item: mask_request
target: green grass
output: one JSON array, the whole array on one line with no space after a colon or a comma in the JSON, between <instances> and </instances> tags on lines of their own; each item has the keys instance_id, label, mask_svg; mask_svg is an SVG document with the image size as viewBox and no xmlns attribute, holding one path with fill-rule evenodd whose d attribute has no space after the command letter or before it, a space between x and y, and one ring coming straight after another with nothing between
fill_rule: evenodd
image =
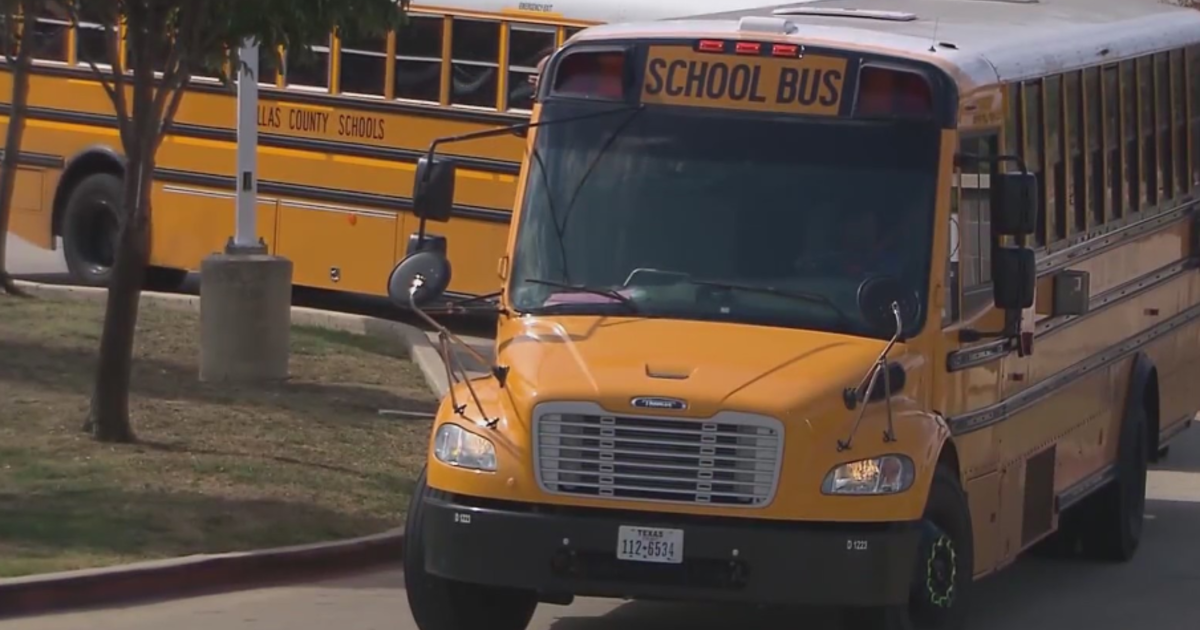
<instances>
[{"instance_id":1,"label":"green grass","mask_svg":"<svg viewBox=\"0 0 1200 630\"><path fill-rule=\"evenodd\" d=\"M197 382L199 320L196 315L143 304L139 319L131 393L131 416L138 443L130 445L99 444L81 431L94 378L103 305L89 302L0 298L0 527L0 577L109 565L138 560L304 543L374 533L401 525L411 483L425 452L430 421L379 416L381 408L431 411L435 401L398 342L298 326L292 329L291 380L280 385L238 388Z\"/></svg>"}]
</instances>

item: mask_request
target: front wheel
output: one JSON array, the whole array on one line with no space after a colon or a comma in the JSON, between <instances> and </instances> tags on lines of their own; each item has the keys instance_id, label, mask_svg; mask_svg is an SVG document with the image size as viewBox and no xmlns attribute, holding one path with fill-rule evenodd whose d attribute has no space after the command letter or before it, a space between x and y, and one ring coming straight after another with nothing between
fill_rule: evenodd
<instances>
[{"instance_id":1,"label":"front wheel","mask_svg":"<svg viewBox=\"0 0 1200 630\"><path fill-rule=\"evenodd\" d=\"M403 563L404 578L407 598L413 618L420 630L523 630L527 628L538 603L537 594L531 591L467 583L446 579L426 572L423 536L424 518L424 503L430 491L426 484L426 475L423 469L415 485L406 521Z\"/></svg>"},{"instance_id":2,"label":"front wheel","mask_svg":"<svg viewBox=\"0 0 1200 630\"><path fill-rule=\"evenodd\" d=\"M935 473L922 523L922 534L908 602L904 605L846 610L844 627L850 630L961 630L966 628L969 595L973 582L973 534L967 498L955 473L940 465Z\"/></svg>"}]
</instances>

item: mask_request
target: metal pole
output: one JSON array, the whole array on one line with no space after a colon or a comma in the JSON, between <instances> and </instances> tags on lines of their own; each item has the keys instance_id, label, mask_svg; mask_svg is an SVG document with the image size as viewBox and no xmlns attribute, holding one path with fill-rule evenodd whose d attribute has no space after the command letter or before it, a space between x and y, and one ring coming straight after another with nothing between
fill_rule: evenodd
<instances>
[{"instance_id":1,"label":"metal pole","mask_svg":"<svg viewBox=\"0 0 1200 630\"><path fill-rule=\"evenodd\" d=\"M236 226L232 247L241 250L263 250L257 235L257 218L256 214L257 192L257 130L259 57L257 41L253 38L246 38L239 51L240 60L237 87L237 156L236 161L237 173Z\"/></svg>"}]
</instances>

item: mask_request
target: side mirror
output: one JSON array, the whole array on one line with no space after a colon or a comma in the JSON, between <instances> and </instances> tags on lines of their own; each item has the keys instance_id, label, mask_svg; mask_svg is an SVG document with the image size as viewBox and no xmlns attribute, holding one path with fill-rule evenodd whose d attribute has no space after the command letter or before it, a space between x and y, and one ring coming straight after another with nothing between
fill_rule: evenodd
<instances>
[{"instance_id":1,"label":"side mirror","mask_svg":"<svg viewBox=\"0 0 1200 630\"><path fill-rule=\"evenodd\" d=\"M414 183L413 200L414 213L419 219L445 223L451 218L455 187L455 176L456 166L452 159L434 156L420 158L417 165Z\"/></svg>"},{"instance_id":2,"label":"side mirror","mask_svg":"<svg viewBox=\"0 0 1200 630\"><path fill-rule=\"evenodd\" d=\"M991 221L994 234L1006 236L1026 236L1036 233L1039 210L1037 176L1032 173L1008 172L993 175L991 182Z\"/></svg>"},{"instance_id":3,"label":"side mirror","mask_svg":"<svg viewBox=\"0 0 1200 630\"><path fill-rule=\"evenodd\" d=\"M440 297L448 287L451 276L451 267L447 258L439 250L423 249L408 256L395 266L388 279L388 297L393 304L404 309L418 308Z\"/></svg>"},{"instance_id":4,"label":"side mirror","mask_svg":"<svg viewBox=\"0 0 1200 630\"><path fill-rule=\"evenodd\" d=\"M997 308L1008 311L1025 309L1033 306L1036 281L1036 260L1034 250L1024 247L1000 247L992 251L992 264L994 303Z\"/></svg>"}]
</instances>

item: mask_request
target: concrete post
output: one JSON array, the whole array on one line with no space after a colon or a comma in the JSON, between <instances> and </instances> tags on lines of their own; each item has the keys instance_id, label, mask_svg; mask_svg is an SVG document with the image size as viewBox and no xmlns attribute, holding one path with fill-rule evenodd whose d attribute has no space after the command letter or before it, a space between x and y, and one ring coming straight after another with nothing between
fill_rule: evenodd
<instances>
[{"instance_id":1,"label":"concrete post","mask_svg":"<svg viewBox=\"0 0 1200 630\"><path fill-rule=\"evenodd\" d=\"M237 166L237 192L235 233L223 252L206 257L201 266L201 321L200 380L244 382L274 381L287 379L290 353L290 317L293 264L285 258L269 255L267 245L257 237L257 164L257 95L258 49L256 42L248 39L240 50L239 58L246 62L238 75Z\"/></svg>"}]
</instances>

